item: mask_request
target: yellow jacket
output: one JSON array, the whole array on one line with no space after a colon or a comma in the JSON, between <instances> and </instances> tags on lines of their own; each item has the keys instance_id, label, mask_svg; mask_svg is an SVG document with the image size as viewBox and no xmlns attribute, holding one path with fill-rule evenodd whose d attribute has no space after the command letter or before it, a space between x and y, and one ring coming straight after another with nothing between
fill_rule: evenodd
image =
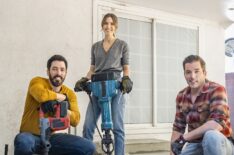
<instances>
[{"instance_id":1,"label":"yellow jacket","mask_svg":"<svg viewBox=\"0 0 234 155\"><path fill-rule=\"evenodd\" d=\"M53 91L48 79L40 77L36 77L31 80L31 81L29 85L25 103L24 111L23 116L21 121L20 132L29 132L40 136L39 119L39 110L38 110L41 104L42 103L46 101L52 100L56 100L56 93ZM70 109L71 113L70 118L70 125L76 127L80 120L80 114L79 110L76 96L74 92L66 86L62 85L61 91L59 93L68 95L67 96L70 104Z\"/></svg>"}]
</instances>

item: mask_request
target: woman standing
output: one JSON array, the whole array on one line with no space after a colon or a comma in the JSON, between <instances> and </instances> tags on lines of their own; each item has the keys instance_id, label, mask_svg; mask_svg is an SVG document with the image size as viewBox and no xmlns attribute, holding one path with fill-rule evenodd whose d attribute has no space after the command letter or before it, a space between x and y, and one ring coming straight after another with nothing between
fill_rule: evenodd
<instances>
[{"instance_id":1,"label":"woman standing","mask_svg":"<svg viewBox=\"0 0 234 155\"><path fill-rule=\"evenodd\" d=\"M121 88L121 91L118 91L118 94L113 98L111 107L112 115L113 127L115 150L115 155L124 155L125 148L124 141L125 143L124 120L125 95L121 95L121 93L129 93L132 89L133 84L129 77L129 50L128 46L126 42L117 38L115 34L118 27L118 21L117 16L111 13L107 13L103 18L101 25L103 31L105 35L104 39L93 44L91 51L91 65L86 77L81 78L76 84L74 88L82 90L82 86L89 80L91 79L91 75L96 73L109 72L113 72L117 75L117 79L121 82L121 73L123 73ZM98 101L96 97L92 96L93 105L90 102L87 109L85 121L83 129L83 137L93 141L93 136L97 120L100 115L101 111L100 105L98 105Z\"/></svg>"}]
</instances>

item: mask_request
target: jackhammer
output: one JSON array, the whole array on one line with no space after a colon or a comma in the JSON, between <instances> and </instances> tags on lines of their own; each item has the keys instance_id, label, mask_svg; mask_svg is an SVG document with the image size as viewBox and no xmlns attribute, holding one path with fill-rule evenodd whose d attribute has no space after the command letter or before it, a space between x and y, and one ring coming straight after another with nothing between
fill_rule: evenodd
<instances>
[{"instance_id":1,"label":"jackhammer","mask_svg":"<svg viewBox=\"0 0 234 155\"><path fill-rule=\"evenodd\" d=\"M42 150L41 155L48 155L49 150L51 146L49 140L50 137L52 132L66 129L70 127L70 119L68 115L67 114L68 106L68 102L66 101L61 101L63 102L58 102L58 103L54 105L55 112L51 115L52 114L47 114L50 116L46 117L45 118L45 114L43 111L41 107L40 108L39 117L40 115L40 136L43 149Z\"/></svg>"},{"instance_id":2,"label":"jackhammer","mask_svg":"<svg viewBox=\"0 0 234 155\"><path fill-rule=\"evenodd\" d=\"M103 152L108 155L111 155L114 150L114 144L113 140L111 136L111 132L113 132L113 127L111 111L111 102L113 97L117 95L118 89L120 89L120 82L116 80L115 74L112 72L104 72L106 73L101 73L93 74L91 78L91 82L87 82L86 86L84 86L84 89L88 94L90 98L92 105L92 99L90 95L91 94L98 98L98 102L101 106L101 115L102 119L101 128L102 132L104 132L103 136L100 135L102 139L101 142ZM79 90L75 89L76 92L82 90Z\"/></svg>"}]
</instances>

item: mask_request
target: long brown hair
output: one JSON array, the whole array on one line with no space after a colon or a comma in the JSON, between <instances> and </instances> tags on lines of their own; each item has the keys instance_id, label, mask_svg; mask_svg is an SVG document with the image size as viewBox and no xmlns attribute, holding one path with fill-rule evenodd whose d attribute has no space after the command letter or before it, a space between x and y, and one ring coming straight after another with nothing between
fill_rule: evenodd
<instances>
[{"instance_id":1,"label":"long brown hair","mask_svg":"<svg viewBox=\"0 0 234 155\"><path fill-rule=\"evenodd\" d=\"M112 18L114 25L116 28L117 30L118 26L118 19L116 15L112 13L108 13L106 14L105 14L102 20L101 24L102 28L104 24L105 24L106 20L108 17Z\"/></svg>"}]
</instances>

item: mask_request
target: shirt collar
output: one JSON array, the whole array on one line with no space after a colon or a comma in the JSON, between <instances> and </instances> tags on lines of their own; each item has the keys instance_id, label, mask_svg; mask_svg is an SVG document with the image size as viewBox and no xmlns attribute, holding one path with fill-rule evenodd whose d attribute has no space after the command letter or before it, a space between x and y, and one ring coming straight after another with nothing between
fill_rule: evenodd
<instances>
[{"instance_id":1,"label":"shirt collar","mask_svg":"<svg viewBox=\"0 0 234 155\"><path fill-rule=\"evenodd\" d=\"M211 91L210 88L210 80L209 82L206 78L205 83L202 89L201 88L201 93L207 93Z\"/></svg>"},{"instance_id":2,"label":"shirt collar","mask_svg":"<svg viewBox=\"0 0 234 155\"><path fill-rule=\"evenodd\" d=\"M208 88L210 88L210 81L206 79L205 82L205 83L202 88L199 94L203 93L207 93L211 91L212 90ZM184 95L186 94L190 94L191 90L192 89L188 86L185 88Z\"/></svg>"}]
</instances>

